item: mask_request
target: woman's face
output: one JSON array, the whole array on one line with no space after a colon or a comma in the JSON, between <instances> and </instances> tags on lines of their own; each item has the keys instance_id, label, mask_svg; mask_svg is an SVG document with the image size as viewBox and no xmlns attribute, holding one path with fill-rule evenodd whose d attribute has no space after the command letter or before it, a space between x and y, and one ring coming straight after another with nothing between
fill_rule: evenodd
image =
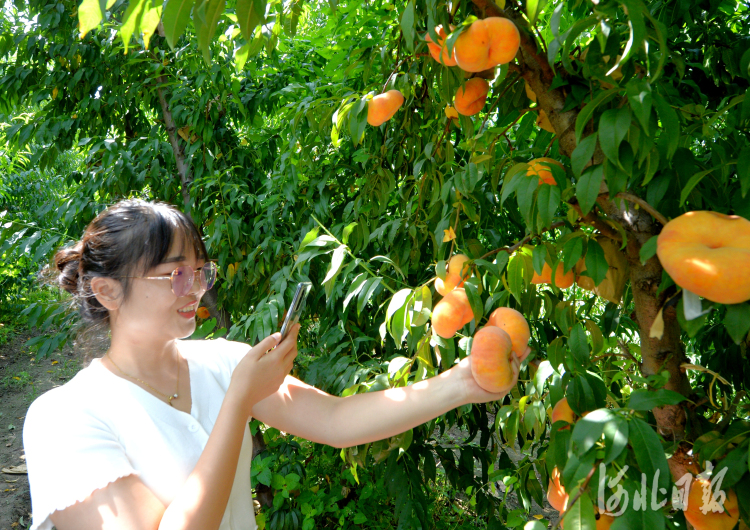
<instances>
[{"instance_id":1,"label":"woman's face","mask_svg":"<svg viewBox=\"0 0 750 530\"><path fill-rule=\"evenodd\" d=\"M204 260L197 258L191 244L178 242L173 245L164 261L137 278L131 279L131 289L128 296L111 316L111 323L113 334L121 335L130 342L143 342L166 341L191 336L196 327L195 315L201 298L205 292L202 288L197 273L190 291L186 295L178 297L172 292L170 279L148 279L144 277L160 276L169 277L175 268L182 266L189 266L196 270L204 265Z\"/></svg>"}]
</instances>

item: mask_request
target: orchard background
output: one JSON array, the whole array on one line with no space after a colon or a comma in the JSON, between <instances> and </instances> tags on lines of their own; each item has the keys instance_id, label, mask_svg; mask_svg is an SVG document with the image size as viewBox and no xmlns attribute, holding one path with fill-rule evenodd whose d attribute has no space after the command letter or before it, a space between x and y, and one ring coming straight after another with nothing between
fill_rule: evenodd
<instances>
[{"instance_id":1,"label":"orchard background","mask_svg":"<svg viewBox=\"0 0 750 530\"><path fill-rule=\"evenodd\" d=\"M75 338L79 323L66 298L52 288L39 288L37 276L57 248L79 238L85 225L108 204L133 196L170 202L187 211L204 232L210 255L218 261L221 282L204 299L210 312L195 334L254 342L276 330L298 280L312 280L295 376L340 396L407 385L437 375L470 353L472 336L497 306L520 310L531 325L531 353L522 365L518 383L502 402L462 407L398 437L341 451L303 441L257 423L253 481L263 506L258 525L272 530L324 528L545 528L548 521L527 516L533 502L542 505L555 467L570 501L564 527L589 530L606 524L595 514L599 483L626 469L620 483L631 503L610 528L687 528L685 516L672 502L672 484L686 473L726 469L721 487L735 502L723 519L698 519L695 529L746 527L750 522L749 303L706 299L675 283L656 256L657 238L666 222L690 211L711 211L750 219L750 5L745 1L619 0L520 1L444 0L167 0L6 1L0 14L0 303L4 321L42 330L28 345L41 360ZM474 19L508 17L520 31L520 50L511 62L475 74L441 64L430 55L425 38L440 41L436 26L455 27L445 43L449 50ZM465 286L474 319L451 340L432 332L431 311L438 299L433 280L446 276L446 261L458 252L471 258ZM448 118L446 108L469 76L485 78L491 88L481 112ZM395 88L405 100L392 119L377 127L366 124L370 97ZM734 257L725 290L746 289L750 261ZM551 422L550 411L564 397L578 419L574 427ZM549 166L552 179L542 184L528 162L544 157L561 162ZM465 436L450 448L436 441L439 434L457 427ZM740 240L737 219L717 231L716 238ZM659 501L633 510L636 491ZM531 283L545 266L556 274L546 283ZM572 270L577 283L560 290L557 283ZM507 494L516 494L522 508L508 510ZM701 230L695 223L683 231L689 241Z\"/></svg>"}]
</instances>

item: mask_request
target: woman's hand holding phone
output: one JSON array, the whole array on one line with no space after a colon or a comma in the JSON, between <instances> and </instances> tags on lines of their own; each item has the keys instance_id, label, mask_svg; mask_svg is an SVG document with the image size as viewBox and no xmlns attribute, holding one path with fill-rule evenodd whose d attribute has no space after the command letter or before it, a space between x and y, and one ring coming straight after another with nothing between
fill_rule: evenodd
<instances>
[{"instance_id":1,"label":"woman's hand holding phone","mask_svg":"<svg viewBox=\"0 0 750 530\"><path fill-rule=\"evenodd\" d=\"M297 354L297 339L300 325L296 324L291 327L286 339L281 340L281 333L275 333L267 337L251 349L240 362L233 372L227 396L236 399L243 412L247 412L246 417L251 416L254 405L277 391L291 371Z\"/></svg>"}]
</instances>

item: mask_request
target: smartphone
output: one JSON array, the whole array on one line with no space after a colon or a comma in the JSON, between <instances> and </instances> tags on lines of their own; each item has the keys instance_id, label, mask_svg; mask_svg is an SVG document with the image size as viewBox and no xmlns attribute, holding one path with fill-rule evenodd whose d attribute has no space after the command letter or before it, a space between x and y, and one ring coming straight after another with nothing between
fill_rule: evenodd
<instances>
[{"instance_id":1,"label":"smartphone","mask_svg":"<svg viewBox=\"0 0 750 530\"><path fill-rule=\"evenodd\" d=\"M292 327L299 321L299 318L306 304L306 299L311 289L312 285L310 282L300 282L297 286L292 302L288 310L281 329L281 340L283 341Z\"/></svg>"}]
</instances>

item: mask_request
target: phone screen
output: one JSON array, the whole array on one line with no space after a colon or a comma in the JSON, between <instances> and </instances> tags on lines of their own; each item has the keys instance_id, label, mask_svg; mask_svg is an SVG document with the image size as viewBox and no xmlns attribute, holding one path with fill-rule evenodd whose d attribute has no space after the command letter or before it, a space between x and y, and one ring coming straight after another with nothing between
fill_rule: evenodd
<instances>
[{"instance_id":1,"label":"phone screen","mask_svg":"<svg viewBox=\"0 0 750 530\"><path fill-rule=\"evenodd\" d=\"M285 340L284 339L290 330L299 320L299 318L306 304L306 298L312 286L311 282L300 282L297 286L291 305L288 310L281 329L281 340Z\"/></svg>"}]
</instances>

